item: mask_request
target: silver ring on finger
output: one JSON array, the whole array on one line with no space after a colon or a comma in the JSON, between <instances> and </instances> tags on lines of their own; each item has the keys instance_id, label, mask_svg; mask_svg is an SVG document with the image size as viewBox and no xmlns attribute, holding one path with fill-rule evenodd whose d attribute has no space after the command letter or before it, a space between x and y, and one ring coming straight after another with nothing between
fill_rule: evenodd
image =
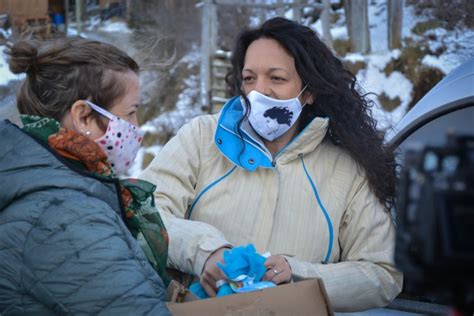
<instances>
[{"instance_id":1,"label":"silver ring on finger","mask_svg":"<svg viewBox=\"0 0 474 316\"><path fill-rule=\"evenodd\" d=\"M279 271L275 268L272 269L272 270L275 276L276 276L282 272L283 271Z\"/></svg>"},{"instance_id":2,"label":"silver ring on finger","mask_svg":"<svg viewBox=\"0 0 474 316\"><path fill-rule=\"evenodd\" d=\"M220 279L222 280L218 280L216 283L216 288L218 289L222 286L228 283L226 280Z\"/></svg>"}]
</instances>

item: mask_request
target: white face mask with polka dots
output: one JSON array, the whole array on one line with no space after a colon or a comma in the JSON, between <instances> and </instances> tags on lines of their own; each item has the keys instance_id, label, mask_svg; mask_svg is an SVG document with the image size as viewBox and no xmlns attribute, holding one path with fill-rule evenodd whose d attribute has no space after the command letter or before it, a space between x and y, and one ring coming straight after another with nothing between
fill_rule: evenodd
<instances>
[{"instance_id":1,"label":"white face mask with polka dots","mask_svg":"<svg viewBox=\"0 0 474 316\"><path fill-rule=\"evenodd\" d=\"M116 173L123 174L129 169L136 156L141 144L144 134L138 127L125 120L118 117L89 101L85 101L89 106L97 112L108 118L109 122L105 134L94 141L104 150L107 155L108 159Z\"/></svg>"}]
</instances>

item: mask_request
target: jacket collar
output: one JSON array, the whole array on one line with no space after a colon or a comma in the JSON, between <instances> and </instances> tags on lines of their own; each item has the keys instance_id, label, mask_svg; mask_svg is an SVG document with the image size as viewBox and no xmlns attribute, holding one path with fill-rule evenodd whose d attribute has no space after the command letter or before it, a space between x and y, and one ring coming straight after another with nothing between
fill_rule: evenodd
<instances>
[{"instance_id":1,"label":"jacket collar","mask_svg":"<svg viewBox=\"0 0 474 316\"><path fill-rule=\"evenodd\" d=\"M259 167L266 168L273 168L275 159L280 163L287 163L297 158L299 154L306 154L314 150L322 141L326 135L328 124L328 119L318 117L314 119L289 143L273 158L258 135L249 128L248 122L243 121L241 127L238 126L243 117L244 111L239 97L234 97L226 103L221 111L218 121L214 139L216 147L220 150L223 155L233 163L249 171L253 171Z\"/></svg>"}]
</instances>

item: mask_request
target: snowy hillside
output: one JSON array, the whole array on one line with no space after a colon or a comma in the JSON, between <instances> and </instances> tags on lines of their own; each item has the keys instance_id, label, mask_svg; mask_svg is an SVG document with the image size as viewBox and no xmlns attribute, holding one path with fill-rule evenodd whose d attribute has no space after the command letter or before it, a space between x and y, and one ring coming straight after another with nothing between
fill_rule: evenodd
<instances>
[{"instance_id":1,"label":"snowy hillside","mask_svg":"<svg viewBox=\"0 0 474 316\"><path fill-rule=\"evenodd\" d=\"M441 23L436 22L428 9L418 16L414 6L405 3L403 14L403 48L391 51L387 49L387 0L369 0L369 20L372 52L368 54L340 53L341 60L352 66L362 91L369 93L368 97L374 102L373 113L377 119L379 128L386 130L398 122L415 100L428 91L420 90L420 77L430 73L436 81L470 58L474 57L474 29L459 25L449 30ZM150 135L163 134L171 137L181 126L192 118L203 113L199 101L199 68L200 58L199 39L197 36L195 45L172 65L167 71L170 76L189 69L188 74L177 76L181 80L173 85L158 86L155 84L161 77L149 71L144 71L141 76L142 86L142 102L160 108L145 117L143 128ZM82 36L108 41L126 50L133 56L140 50L131 41L135 33L122 22L102 22L96 17L91 17ZM0 115L4 115L6 104L5 99L12 100L11 89L3 89L24 78L9 72L5 55L1 53L0 58L0 94ZM167 137L152 138L149 137L130 173L136 176L140 171L160 149ZM348 38L344 10L340 9L332 13L336 20L331 26L331 33L334 41L347 42ZM174 89L177 93L172 105L164 103L163 98L155 100L153 96L157 89ZM309 26L321 34L321 25L319 21ZM250 18L250 23L254 26L261 22L261 17ZM73 24L68 33L73 36L76 32ZM291 19L292 12L288 11L285 15ZM3 53L5 46L0 44L0 49ZM10 34L5 31L1 34Z\"/></svg>"}]
</instances>

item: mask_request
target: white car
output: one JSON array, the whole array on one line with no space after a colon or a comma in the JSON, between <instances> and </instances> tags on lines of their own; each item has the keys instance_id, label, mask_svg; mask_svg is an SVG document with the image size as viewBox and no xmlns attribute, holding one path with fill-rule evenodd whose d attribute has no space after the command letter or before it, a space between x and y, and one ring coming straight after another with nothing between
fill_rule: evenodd
<instances>
[{"instance_id":1,"label":"white car","mask_svg":"<svg viewBox=\"0 0 474 316\"><path fill-rule=\"evenodd\" d=\"M379 314L447 314L450 308L445 305L463 305L463 311L474 309L474 57L454 70L427 93L386 135L386 144L396 150L397 158L400 168L397 205L394 211L397 218L397 234L396 263L405 274L405 286L401 296L411 299L397 299L385 309L378 310Z\"/></svg>"},{"instance_id":2,"label":"white car","mask_svg":"<svg viewBox=\"0 0 474 316\"><path fill-rule=\"evenodd\" d=\"M406 146L427 145L441 145L445 142L446 133L458 133L474 135L474 57L451 72L425 95L395 126L386 136L386 143L392 146L399 147L403 150Z\"/></svg>"}]
</instances>

